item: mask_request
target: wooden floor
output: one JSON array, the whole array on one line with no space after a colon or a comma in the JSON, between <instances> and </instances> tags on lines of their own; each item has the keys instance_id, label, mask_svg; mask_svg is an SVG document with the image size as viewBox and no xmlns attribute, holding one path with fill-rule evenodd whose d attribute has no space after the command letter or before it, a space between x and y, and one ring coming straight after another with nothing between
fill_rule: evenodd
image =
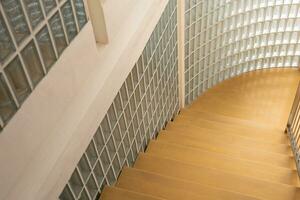
<instances>
[{"instance_id":1,"label":"wooden floor","mask_svg":"<svg viewBox=\"0 0 300 200\"><path fill-rule=\"evenodd\" d=\"M151 141L145 153L140 153L133 168L124 168L115 186L105 188L101 200L157 200L161 199L176 200L192 200L196 199L215 200L219 199L226 200L240 199L245 200L263 199L274 200L300 200L300 185L289 143L284 131L291 106L299 80L300 74L298 70L277 69L252 72L223 82L204 93L198 100L188 107L182 110L175 120L167 125L166 129L161 132L156 140Z\"/></svg>"}]
</instances>

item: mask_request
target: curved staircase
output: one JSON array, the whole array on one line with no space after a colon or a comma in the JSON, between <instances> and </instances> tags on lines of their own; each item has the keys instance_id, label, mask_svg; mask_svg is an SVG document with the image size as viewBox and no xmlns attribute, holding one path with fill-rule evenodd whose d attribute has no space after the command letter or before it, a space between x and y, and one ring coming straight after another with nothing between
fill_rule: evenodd
<instances>
[{"instance_id":1,"label":"curved staircase","mask_svg":"<svg viewBox=\"0 0 300 200\"><path fill-rule=\"evenodd\" d=\"M173 200L192 199L219 200L231 200L235 199L248 200L262 199L271 200L300 200L300 184L288 138L284 131L300 76L298 70L286 69L274 69L251 72L228 80L208 90L194 103L181 111L174 121L168 124L165 130L161 131L156 139L151 141L145 152L140 154L132 168L125 167L122 171L115 186L105 188L101 197L102 200L155 200L164 199Z\"/></svg>"}]
</instances>

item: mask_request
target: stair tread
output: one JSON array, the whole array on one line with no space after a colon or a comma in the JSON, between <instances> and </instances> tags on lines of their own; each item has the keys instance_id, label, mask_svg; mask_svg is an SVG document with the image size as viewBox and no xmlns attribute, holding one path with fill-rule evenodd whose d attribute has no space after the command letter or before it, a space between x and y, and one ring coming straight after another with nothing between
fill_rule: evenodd
<instances>
[{"instance_id":1,"label":"stair tread","mask_svg":"<svg viewBox=\"0 0 300 200\"><path fill-rule=\"evenodd\" d=\"M128 190L115 187L111 187L107 186L108 187L105 187L103 192L102 193L100 200L164 200L164 199L148 195L131 191Z\"/></svg>"},{"instance_id":2,"label":"stair tread","mask_svg":"<svg viewBox=\"0 0 300 200\"><path fill-rule=\"evenodd\" d=\"M252 106L261 106L265 105L265 102L269 100L267 96L263 98L263 91L261 94L257 93L256 92L255 96L245 95L236 94L228 92L226 94L217 92L212 92L208 93L204 93L193 105L194 108L201 104L206 104L208 105L212 103L217 103L220 105L227 105L230 107L244 109L250 109L254 107ZM287 104L286 100L282 99L276 99L276 101L271 102L270 101L268 105L274 106L278 104L278 103L283 104ZM259 94L261 98L254 98L258 96ZM273 109L273 112L277 113L277 111ZM234 104L231 103L234 101Z\"/></svg>"},{"instance_id":3,"label":"stair tread","mask_svg":"<svg viewBox=\"0 0 300 200\"><path fill-rule=\"evenodd\" d=\"M224 128L228 130L250 131L254 131L259 133L268 134L281 134L285 133L283 128L281 129L268 126L263 126L260 124L254 122L251 124L235 123L227 121L214 120L204 117L196 117L192 115L186 115L182 114L177 116L174 121L180 123L187 123L185 122L196 124L204 124L208 126L209 125L215 124L214 126L210 126L210 127L219 128Z\"/></svg>"},{"instance_id":4,"label":"stair tread","mask_svg":"<svg viewBox=\"0 0 300 200\"><path fill-rule=\"evenodd\" d=\"M247 126L239 124L231 124L224 122L216 121L212 121L207 119L190 117L181 115L180 117L180 114L177 118L176 123L180 123L178 124L185 123L191 123L197 125L205 126L217 129L233 130L238 131L251 131L262 134L267 135L280 135L284 133L284 129L281 130L276 128L264 128L260 126Z\"/></svg>"},{"instance_id":5,"label":"stair tread","mask_svg":"<svg viewBox=\"0 0 300 200\"><path fill-rule=\"evenodd\" d=\"M254 197L263 199L278 200L283 200L296 199L300 197L300 193L299 188L278 183L275 183L257 179L234 174L229 173L213 169L202 167L192 165L164 158L154 156L150 156L142 154L138 158L134 166L136 168L171 177L175 177L179 179L193 182L206 185L213 187L248 195Z\"/></svg>"},{"instance_id":6,"label":"stair tread","mask_svg":"<svg viewBox=\"0 0 300 200\"><path fill-rule=\"evenodd\" d=\"M198 184L194 182L178 179L177 178L164 176L159 174L133 168L124 168L122 172L116 185L118 187L143 193L157 196L163 198L171 200L180 200L184 199L195 200L203 199L208 200L230 200L234 199L243 200L253 200L257 199L257 198L246 195L228 191L217 188L212 187L205 185Z\"/></svg>"},{"instance_id":7,"label":"stair tread","mask_svg":"<svg viewBox=\"0 0 300 200\"><path fill-rule=\"evenodd\" d=\"M241 112L245 111L249 111L253 110L254 107L258 107L262 105L255 105L259 103L257 102L253 99L252 101L247 100L249 101L244 100L239 102L238 99L234 98L235 96L239 97L239 95L234 95L230 98L225 99L227 98L226 97L222 98L218 98L215 94L210 93L210 95L206 94L202 95L194 104L192 104L190 108L195 109L199 109L204 107L201 105L206 105L207 108L213 110L222 106L226 105L226 109L222 108L222 110L227 112L230 113L237 110ZM274 101L276 102L272 102L268 105L277 105L280 102ZM269 112L280 114L277 110L272 110ZM255 114L268 114L263 112L259 112ZM285 101L279 101L286 104L288 103ZM264 103L265 102L260 102L260 104Z\"/></svg>"},{"instance_id":8,"label":"stair tread","mask_svg":"<svg viewBox=\"0 0 300 200\"><path fill-rule=\"evenodd\" d=\"M210 94L212 95L205 95L201 96L191 108L194 109L203 109L205 104L205 110L211 109L214 110L218 108L226 106L226 110L222 108L222 110L228 113L236 113L233 111L237 111L241 113L242 113L246 111L250 111L253 110L253 107L259 107L263 106L265 102L257 102L254 100L250 101L246 101L244 100L239 102L236 98L232 98L235 96L229 99L219 98L214 94ZM274 113L276 113L277 115L281 115L280 114L277 110L272 110L269 112ZM261 115L265 115L268 113L263 112L259 112L255 114ZM278 104L278 102L271 102L274 106ZM287 103L284 100L283 103ZM233 103L234 100L234 105Z\"/></svg>"},{"instance_id":9,"label":"stair tread","mask_svg":"<svg viewBox=\"0 0 300 200\"><path fill-rule=\"evenodd\" d=\"M227 155L238 158L242 158L248 160L266 163L273 165L278 166L289 168L295 168L294 158L292 156L276 153L263 151L259 149L253 149L244 147L234 146L233 146L229 144L222 144L214 145L210 144L205 141L193 141L182 138L181 142L177 142L176 145L189 146L201 149L208 151L219 153ZM159 140L159 142L162 142L173 143L177 141L174 141L170 142L166 140Z\"/></svg>"},{"instance_id":10,"label":"stair tread","mask_svg":"<svg viewBox=\"0 0 300 200\"><path fill-rule=\"evenodd\" d=\"M243 130L229 129L218 127L213 127L209 125L211 124L202 124L192 123L187 121L185 122L171 122L167 124L166 130L176 130L191 131L199 133L208 132L214 132L219 134L232 135L237 135L257 140L265 141L269 143L273 143L288 144L288 139L284 133L280 134L270 133L261 134L260 132L251 131L247 130Z\"/></svg>"},{"instance_id":11,"label":"stair tread","mask_svg":"<svg viewBox=\"0 0 300 200\"><path fill-rule=\"evenodd\" d=\"M276 127L284 127L288 116L288 112L290 109L290 103L287 101L283 103L277 103L270 106L269 104L262 106L255 105L251 105L246 103L246 101L244 105L236 105L236 100L229 101L225 101L208 98L199 98L196 102L189 106L189 109L199 110L204 111L213 112L217 114L222 114L222 115L234 117L242 119L251 120L257 121L261 123L272 124L276 124ZM275 107L278 109L271 109ZM265 102L268 103L268 101Z\"/></svg>"},{"instance_id":12,"label":"stair tread","mask_svg":"<svg viewBox=\"0 0 300 200\"><path fill-rule=\"evenodd\" d=\"M206 166L212 168L223 170L229 172L246 176L251 176L256 177L261 179L293 185L299 185L299 181L298 176L296 170L275 166L265 163L258 162L241 159L217 153L187 147L173 144L164 143L157 141L151 141L147 149L146 154L158 156L175 160L182 162L199 166Z\"/></svg>"},{"instance_id":13,"label":"stair tread","mask_svg":"<svg viewBox=\"0 0 300 200\"><path fill-rule=\"evenodd\" d=\"M199 98L200 99L207 97L213 97L231 100L233 97L235 101L236 100L242 100L246 102L246 103L250 102L249 103L255 102L253 103L259 103L264 102L269 100L269 96L268 95L264 95L265 91L262 91L252 90L250 87L249 90L243 92L243 91L232 89L234 90L229 89L225 90L210 90L202 94ZM282 103L286 102L286 100L282 98L283 99L276 99L276 101L274 102L270 102L271 104L274 103ZM275 93L277 89L271 88L269 88L269 91L273 90ZM259 94L260 98L256 98Z\"/></svg>"},{"instance_id":14,"label":"stair tread","mask_svg":"<svg viewBox=\"0 0 300 200\"><path fill-rule=\"evenodd\" d=\"M234 117L227 116L211 112L198 110L194 109L186 108L184 108L180 110L180 115L179 115L174 119L178 119L178 117L185 116L196 118L204 119L212 121L216 121L225 123L236 124L251 126L257 126L263 128L272 128L272 126L271 125L267 125L263 123L260 123L256 121L251 120L247 120Z\"/></svg>"},{"instance_id":15,"label":"stair tread","mask_svg":"<svg viewBox=\"0 0 300 200\"><path fill-rule=\"evenodd\" d=\"M256 144L246 145L240 142L240 140L233 140L233 138L225 138L223 141L221 136L215 137L208 137L207 135L203 134L201 138L203 139L200 139L196 140L196 137L189 137L187 133L185 134L186 135L178 133L180 134L173 133L176 131L170 132L172 131L162 131L158 136L159 140L161 138L165 140L166 141L168 141L194 147L200 147L204 145L209 145L219 147L223 147L229 149L248 149L249 151L253 151L257 152L258 151L264 153L279 154L282 156L292 156L292 152L279 153L275 151L271 151L276 148L276 146L272 147L270 144L268 149L268 146L263 144ZM286 149L290 146L286 145Z\"/></svg>"},{"instance_id":16,"label":"stair tread","mask_svg":"<svg viewBox=\"0 0 300 200\"><path fill-rule=\"evenodd\" d=\"M270 131L274 130L275 132L280 131L281 131L281 128L274 128L274 125L266 124L262 123L252 120L241 119L239 118L218 114L207 111L203 111L195 109L187 108L183 108L185 109L181 109L180 113L175 119L176 121L185 119L188 120L193 121L199 119L207 120L209 121L223 123L235 125L250 127L255 127L259 129L264 129Z\"/></svg>"},{"instance_id":17,"label":"stair tread","mask_svg":"<svg viewBox=\"0 0 300 200\"><path fill-rule=\"evenodd\" d=\"M244 137L237 135L233 135L215 134L207 132L207 134L198 134L195 132L184 131L178 130L162 130L158 136L159 137L163 137L161 136L167 137L174 140L178 139L179 140L183 137L187 140L192 140L195 142L200 141L204 141L208 143L223 143L227 144L240 146L257 149L257 148L262 150L267 151L284 154L285 155L292 155L292 153L290 149L290 146L286 144L276 144L268 143L264 141L251 139L251 138Z\"/></svg>"}]
</instances>

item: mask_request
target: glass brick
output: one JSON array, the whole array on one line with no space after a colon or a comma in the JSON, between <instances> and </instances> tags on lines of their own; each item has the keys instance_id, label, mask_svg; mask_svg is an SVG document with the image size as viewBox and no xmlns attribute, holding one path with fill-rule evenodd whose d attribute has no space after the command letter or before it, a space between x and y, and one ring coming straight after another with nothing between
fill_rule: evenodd
<instances>
[{"instance_id":1,"label":"glass brick","mask_svg":"<svg viewBox=\"0 0 300 200\"><path fill-rule=\"evenodd\" d=\"M125 152L127 153L130 147L130 141L128 135L128 133L127 133L124 138L124 142L123 140L124 144Z\"/></svg>"},{"instance_id":2,"label":"glass brick","mask_svg":"<svg viewBox=\"0 0 300 200\"><path fill-rule=\"evenodd\" d=\"M0 15L0 62L2 62L11 54L15 51L15 48L13 44L5 23L1 14Z\"/></svg>"},{"instance_id":3,"label":"glass brick","mask_svg":"<svg viewBox=\"0 0 300 200\"><path fill-rule=\"evenodd\" d=\"M106 142L109 137L111 133L111 130L109 122L107 115L106 115L102 121L100 126L101 128L101 130L105 138L105 140Z\"/></svg>"},{"instance_id":4,"label":"glass brick","mask_svg":"<svg viewBox=\"0 0 300 200\"><path fill-rule=\"evenodd\" d=\"M128 92L129 98L133 92L134 88L132 81L131 74L129 74L126 80L127 90L128 88Z\"/></svg>"},{"instance_id":5,"label":"glass brick","mask_svg":"<svg viewBox=\"0 0 300 200\"><path fill-rule=\"evenodd\" d=\"M102 182L104 178L104 174L102 170L101 166L99 162L98 161L93 171L96 178L96 180L98 183L99 186Z\"/></svg>"},{"instance_id":6,"label":"glass brick","mask_svg":"<svg viewBox=\"0 0 300 200\"><path fill-rule=\"evenodd\" d=\"M128 96L126 87L126 83L124 82L120 90L121 95L124 106L123 104L124 107L128 101Z\"/></svg>"},{"instance_id":7,"label":"glass brick","mask_svg":"<svg viewBox=\"0 0 300 200\"><path fill-rule=\"evenodd\" d=\"M6 122L13 116L17 109L17 108L10 93L7 85L2 74L0 76L0 114L3 121Z\"/></svg>"},{"instance_id":8,"label":"glass brick","mask_svg":"<svg viewBox=\"0 0 300 200\"><path fill-rule=\"evenodd\" d=\"M56 7L56 1L54 0L42 0L44 11L45 9L46 14L47 14Z\"/></svg>"},{"instance_id":9,"label":"glass brick","mask_svg":"<svg viewBox=\"0 0 300 200\"><path fill-rule=\"evenodd\" d=\"M19 0L1 0L2 5L10 25L10 27L18 44L26 38L30 33L25 17L21 4Z\"/></svg>"},{"instance_id":10,"label":"glass brick","mask_svg":"<svg viewBox=\"0 0 300 200\"><path fill-rule=\"evenodd\" d=\"M116 179L112 168L111 166L106 176L109 184L111 186L115 183Z\"/></svg>"},{"instance_id":11,"label":"glass brick","mask_svg":"<svg viewBox=\"0 0 300 200\"><path fill-rule=\"evenodd\" d=\"M68 38L69 42L72 41L77 34L77 30L75 21L73 13L72 6L70 0L69 0L62 6L61 10L63 18L63 20L65 25Z\"/></svg>"},{"instance_id":12,"label":"glass brick","mask_svg":"<svg viewBox=\"0 0 300 200\"><path fill-rule=\"evenodd\" d=\"M86 158L85 155L83 155L78 164L78 167L80 171L82 177L85 182L89 176L91 172L91 170L88 163Z\"/></svg>"},{"instance_id":13,"label":"glass brick","mask_svg":"<svg viewBox=\"0 0 300 200\"><path fill-rule=\"evenodd\" d=\"M78 197L83 188L83 184L81 179L79 175L77 170L75 170L72 175L70 179L69 183L73 192L76 197Z\"/></svg>"},{"instance_id":14,"label":"glass brick","mask_svg":"<svg viewBox=\"0 0 300 200\"><path fill-rule=\"evenodd\" d=\"M44 19L41 7L39 0L23 0L26 9L27 15L30 21L31 25L33 29Z\"/></svg>"},{"instance_id":15,"label":"glass brick","mask_svg":"<svg viewBox=\"0 0 300 200\"><path fill-rule=\"evenodd\" d=\"M130 103L130 107L132 112L134 113L136 109L136 106L135 95L133 94L130 99L129 101Z\"/></svg>"},{"instance_id":16,"label":"glass brick","mask_svg":"<svg viewBox=\"0 0 300 200\"><path fill-rule=\"evenodd\" d=\"M95 134L94 133L94 138L98 152L100 153L102 150L105 144L102 134L100 129L98 128Z\"/></svg>"},{"instance_id":17,"label":"glass brick","mask_svg":"<svg viewBox=\"0 0 300 200\"><path fill-rule=\"evenodd\" d=\"M92 198L93 200L96 195L98 191L98 189L95 181L93 177L94 176L90 176L90 177L86 185L86 186L91 198Z\"/></svg>"},{"instance_id":18,"label":"glass brick","mask_svg":"<svg viewBox=\"0 0 300 200\"><path fill-rule=\"evenodd\" d=\"M125 114L127 123L129 123L131 120L131 113L129 104L127 104L127 106L125 108Z\"/></svg>"},{"instance_id":19,"label":"glass brick","mask_svg":"<svg viewBox=\"0 0 300 200\"><path fill-rule=\"evenodd\" d=\"M87 23L87 19L85 9L83 0L73 0L76 12L77 22L78 20L79 29L82 29L85 24Z\"/></svg>"},{"instance_id":20,"label":"glass brick","mask_svg":"<svg viewBox=\"0 0 300 200\"><path fill-rule=\"evenodd\" d=\"M92 140L89 145L86 152L88 159L92 167L94 166L98 158L98 156L94 145L93 140Z\"/></svg>"},{"instance_id":21,"label":"glass brick","mask_svg":"<svg viewBox=\"0 0 300 200\"><path fill-rule=\"evenodd\" d=\"M90 200L90 199L85 189L81 192L81 194L79 200Z\"/></svg>"},{"instance_id":22,"label":"glass brick","mask_svg":"<svg viewBox=\"0 0 300 200\"><path fill-rule=\"evenodd\" d=\"M62 193L60 194L59 199L62 200L75 200L68 185L66 185Z\"/></svg>"},{"instance_id":23,"label":"glass brick","mask_svg":"<svg viewBox=\"0 0 300 200\"><path fill-rule=\"evenodd\" d=\"M121 166L122 165L126 157L123 147L123 145L121 144L118 150L118 154L120 159Z\"/></svg>"},{"instance_id":24,"label":"glass brick","mask_svg":"<svg viewBox=\"0 0 300 200\"><path fill-rule=\"evenodd\" d=\"M137 69L137 65L134 65L133 69L132 70L132 74L134 85L137 85L139 81L139 78Z\"/></svg>"},{"instance_id":25,"label":"glass brick","mask_svg":"<svg viewBox=\"0 0 300 200\"><path fill-rule=\"evenodd\" d=\"M113 137L111 135L110 139L109 139L107 144L109 152L110 158L113 159L113 157L114 157L116 153L116 149L115 145L113 141Z\"/></svg>"},{"instance_id":26,"label":"glass brick","mask_svg":"<svg viewBox=\"0 0 300 200\"><path fill-rule=\"evenodd\" d=\"M119 121L119 125L122 138L124 136L127 129L126 123L123 112L122 115L121 114Z\"/></svg>"},{"instance_id":27,"label":"glass brick","mask_svg":"<svg viewBox=\"0 0 300 200\"><path fill-rule=\"evenodd\" d=\"M130 165L132 167L134 163L134 159L132 155L131 150L128 152L127 159L129 163L129 167Z\"/></svg>"},{"instance_id":28,"label":"glass brick","mask_svg":"<svg viewBox=\"0 0 300 200\"><path fill-rule=\"evenodd\" d=\"M15 94L17 98L19 103L22 103L27 97L30 94L31 90L26 77L20 61L18 57L17 57L5 68L5 72Z\"/></svg>"},{"instance_id":29,"label":"glass brick","mask_svg":"<svg viewBox=\"0 0 300 200\"><path fill-rule=\"evenodd\" d=\"M49 70L51 66L55 63L56 59L55 53L53 48L50 36L48 30L47 26L45 26L36 36L39 47L44 63L44 64L48 71Z\"/></svg>"},{"instance_id":30,"label":"glass brick","mask_svg":"<svg viewBox=\"0 0 300 200\"><path fill-rule=\"evenodd\" d=\"M120 127L116 126L112 134L113 134L114 139L117 147L117 149L120 144L122 139L119 129L119 128Z\"/></svg>"},{"instance_id":31,"label":"glass brick","mask_svg":"<svg viewBox=\"0 0 300 200\"><path fill-rule=\"evenodd\" d=\"M104 172L107 172L108 169L110 164L110 160L108 154L106 150L106 147L102 152L100 156L101 163L103 167Z\"/></svg>"},{"instance_id":32,"label":"glass brick","mask_svg":"<svg viewBox=\"0 0 300 200\"><path fill-rule=\"evenodd\" d=\"M116 155L115 157L112 164L115 172L116 174L116 176L118 176L120 172L121 169L118 158Z\"/></svg>"},{"instance_id":33,"label":"glass brick","mask_svg":"<svg viewBox=\"0 0 300 200\"><path fill-rule=\"evenodd\" d=\"M129 136L130 141L132 142L134 138L135 134L134 128L133 127L133 123L131 123L128 130Z\"/></svg>"},{"instance_id":34,"label":"glass brick","mask_svg":"<svg viewBox=\"0 0 300 200\"><path fill-rule=\"evenodd\" d=\"M60 55L67 46L67 44L64 32L61 21L59 14L60 13L56 13L50 20L49 22L51 29L53 37L55 41L56 48L59 55Z\"/></svg>"},{"instance_id":35,"label":"glass brick","mask_svg":"<svg viewBox=\"0 0 300 200\"><path fill-rule=\"evenodd\" d=\"M123 108L121 100L120 93L118 93L114 100L114 104L116 109L117 117L118 118L122 112L123 110Z\"/></svg>"},{"instance_id":36,"label":"glass brick","mask_svg":"<svg viewBox=\"0 0 300 200\"><path fill-rule=\"evenodd\" d=\"M22 53L22 57L23 59L27 70L34 86L38 84L41 79L43 78L44 74L42 67L41 61L40 61L37 50L33 41L32 41L23 49Z\"/></svg>"},{"instance_id":37,"label":"glass brick","mask_svg":"<svg viewBox=\"0 0 300 200\"><path fill-rule=\"evenodd\" d=\"M110 109L109 107L108 113L110 124L112 129L114 128L117 122L117 115L116 117L115 110L113 104L111 104Z\"/></svg>"},{"instance_id":38,"label":"glass brick","mask_svg":"<svg viewBox=\"0 0 300 200\"><path fill-rule=\"evenodd\" d=\"M107 181L104 179L100 187L100 189L102 192L104 188L107 184Z\"/></svg>"},{"instance_id":39,"label":"glass brick","mask_svg":"<svg viewBox=\"0 0 300 200\"><path fill-rule=\"evenodd\" d=\"M136 145L136 141L135 139L131 147L134 158L135 161L138 155L138 151Z\"/></svg>"}]
</instances>

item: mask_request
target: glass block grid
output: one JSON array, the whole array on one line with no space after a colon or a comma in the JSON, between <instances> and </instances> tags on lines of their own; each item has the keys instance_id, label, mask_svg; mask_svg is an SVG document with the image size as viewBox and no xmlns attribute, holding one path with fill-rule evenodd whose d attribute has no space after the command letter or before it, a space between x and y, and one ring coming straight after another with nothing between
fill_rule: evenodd
<instances>
[{"instance_id":1,"label":"glass block grid","mask_svg":"<svg viewBox=\"0 0 300 200\"><path fill-rule=\"evenodd\" d=\"M221 81L248 71L259 69L275 67L296 67L299 65L300 47L300 0L185 0L185 11L185 103L189 104L195 99L204 91Z\"/></svg>"},{"instance_id":2,"label":"glass block grid","mask_svg":"<svg viewBox=\"0 0 300 200\"><path fill-rule=\"evenodd\" d=\"M56 61L62 52L82 28L87 21L83 0L0 0L0 77L1 75L0 87L4 89L0 96L0 129L2 129L16 112L24 101L29 95L40 81L44 78L52 66Z\"/></svg>"},{"instance_id":3,"label":"glass block grid","mask_svg":"<svg viewBox=\"0 0 300 200\"><path fill-rule=\"evenodd\" d=\"M85 152L83 154L71 177L59 197L62 200L87 199L98 199L104 186L114 184L123 166L132 166L140 151L144 151L150 139L154 138L157 134L179 111L178 90L177 33L177 0L170 0L143 51L135 65L120 89L93 137Z\"/></svg>"}]
</instances>

